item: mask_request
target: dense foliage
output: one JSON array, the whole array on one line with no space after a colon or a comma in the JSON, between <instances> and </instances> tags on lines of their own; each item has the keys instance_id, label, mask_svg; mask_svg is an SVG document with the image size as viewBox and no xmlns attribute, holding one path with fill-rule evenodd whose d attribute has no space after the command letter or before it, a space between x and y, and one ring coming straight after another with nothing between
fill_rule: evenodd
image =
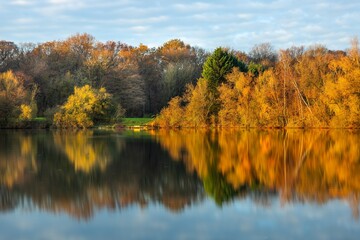
<instances>
[{"instance_id":1,"label":"dense foliage","mask_svg":"<svg viewBox=\"0 0 360 240\"><path fill-rule=\"evenodd\" d=\"M313 46L305 50L302 46L279 51L279 60L273 63L266 62L266 66L262 65L263 59L248 63L248 72L242 72L237 68L233 68L216 86L216 95L213 89L214 84L213 75L203 73L204 79L200 79L195 86L188 87L188 91L181 97L177 97L170 101L168 107L163 110L154 123L163 127L194 127L215 125L223 127L335 127L360 128L360 68L358 43L355 39L349 52L331 51L322 46ZM218 111L212 111L212 106L219 103ZM215 52L208 59L206 63L219 53ZM205 64L203 72L208 71ZM182 116L179 120L179 112Z\"/></svg>"},{"instance_id":2,"label":"dense foliage","mask_svg":"<svg viewBox=\"0 0 360 240\"><path fill-rule=\"evenodd\" d=\"M54 123L57 127L68 128L87 128L92 126L97 123L107 123L112 121L111 117L116 112L114 104L112 102L111 95L107 93L105 89L101 88L98 90L94 89L88 85L84 85L86 86L79 88L75 86L74 94L70 96L66 102L61 108L54 116Z\"/></svg>"},{"instance_id":3,"label":"dense foliage","mask_svg":"<svg viewBox=\"0 0 360 240\"><path fill-rule=\"evenodd\" d=\"M240 61L232 54L225 50L221 48L216 48L212 55L208 57L204 64L202 75L204 78L208 80L208 87L210 91L215 92L218 86L222 83L226 81L225 76L231 72L234 67L236 67L243 71L246 71L246 67L244 63Z\"/></svg>"},{"instance_id":4,"label":"dense foliage","mask_svg":"<svg viewBox=\"0 0 360 240\"><path fill-rule=\"evenodd\" d=\"M16 75L10 70L0 74L0 125L5 125L9 123L9 121L13 121L19 118L27 120L31 118L36 115L37 107L34 102L32 97L36 91L36 87L33 91L30 87L26 88L24 80L21 75Z\"/></svg>"},{"instance_id":5,"label":"dense foliage","mask_svg":"<svg viewBox=\"0 0 360 240\"><path fill-rule=\"evenodd\" d=\"M0 72L2 81L6 72L11 71L13 75L20 82L16 87L16 91L23 92L14 99L5 96L5 90L1 87L0 103L1 109L0 118L1 122L20 118L21 110L27 111L27 116L22 115L20 119L29 118L29 108L24 107L20 108L21 104L25 104L34 108L31 118L37 116L51 118L60 106L64 104L74 92L75 87L79 88L88 85L96 89L105 88L108 93L112 95L112 99L116 105L121 105L126 111L126 117L137 117L152 116L158 113L172 97L182 94L187 83L195 84L201 73L203 64L207 55L203 49L193 47L177 39L171 40L156 48L150 48L142 44L136 47L119 42L109 41L104 43L97 41L90 34L77 34L61 41L52 41L39 44L28 43L24 44L17 44L7 41L0 41ZM31 97L34 89L36 89L33 99Z\"/></svg>"}]
</instances>

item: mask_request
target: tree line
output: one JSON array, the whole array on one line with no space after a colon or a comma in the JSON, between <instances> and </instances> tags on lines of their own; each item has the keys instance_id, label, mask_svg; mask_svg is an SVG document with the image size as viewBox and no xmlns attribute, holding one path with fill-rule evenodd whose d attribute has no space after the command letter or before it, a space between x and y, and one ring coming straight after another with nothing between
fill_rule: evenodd
<instances>
[{"instance_id":1,"label":"tree line","mask_svg":"<svg viewBox=\"0 0 360 240\"><path fill-rule=\"evenodd\" d=\"M86 93L98 96L97 92L101 89L111 96L111 114L122 113L129 117L155 116L162 109L173 96L182 94L186 85L190 83L195 84L201 73L203 64L208 54L204 49L193 47L177 39L171 40L156 48L151 48L142 44L136 47L121 42L109 41L104 43L97 40L87 33L74 35L65 40L59 41L52 41L39 44L30 43L22 44L17 44L7 41L0 41L0 122L4 125L10 121L18 118L29 119L39 116L52 119L55 113L64 111L63 105L67 102L69 106L69 96L73 95L83 109L87 105L92 109L97 108L87 101ZM72 121L66 125L90 125L88 124L77 124L78 121ZM99 111L91 112L86 118L90 115L97 115ZM72 110L67 112L67 117L72 114ZM80 90L83 86L87 86L87 90ZM89 119L96 124L97 119ZM79 91L76 95L76 87ZM103 118L111 118L109 115Z\"/></svg>"},{"instance_id":2,"label":"tree line","mask_svg":"<svg viewBox=\"0 0 360 240\"><path fill-rule=\"evenodd\" d=\"M254 46L250 62L243 61L230 51L222 48L216 49L205 61L201 77L195 85L189 85L184 94L171 99L167 107L162 110L154 124L165 127L205 127L209 126L232 127L333 127L360 128L360 66L358 40L354 39L351 47L347 52L341 51L332 51L320 45L311 46L306 49L302 47L292 47L275 54L270 51L267 44Z\"/></svg>"},{"instance_id":3,"label":"tree line","mask_svg":"<svg viewBox=\"0 0 360 240\"><path fill-rule=\"evenodd\" d=\"M86 33L74 35L64 40L54 41L37 44L32 43L18 44L7 41L0 41L0 126L8 126L10 122L30 120L39 117L45 117L59 127L90 127L99 123L116 122L122 117L148 117L159 115L153 124L163 127L241 126L252 127L358 127L360 119L360 72L358 43L355 38L349 51L332 51L321 45L293 47L276 52L269 43L255 45L249 53L218 47L212 54L199 47L191 46L178 39L173 39L156 48L150 48L144 44L134 47L121 42L110 41L103 43Z\"/></svg>"}]
</instances>

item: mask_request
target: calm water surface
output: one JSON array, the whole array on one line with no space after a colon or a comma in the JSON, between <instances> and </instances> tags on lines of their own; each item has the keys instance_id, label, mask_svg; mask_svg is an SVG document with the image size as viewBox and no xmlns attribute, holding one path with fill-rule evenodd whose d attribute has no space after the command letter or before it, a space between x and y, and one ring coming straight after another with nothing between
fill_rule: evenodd
<instances>
[{"instance_id":1,"label":"calm water surface","mask_svg":"<svg viewBox=\"0 0 360 240\"><path fill-rule=\"evenodd\" d=\"M360 205L360 132L341 130L319 130L219 131L184 131L119 132L103 131L82 131L74 132L52 131L0 131L0 239L358 239L360 235L359 209Z\"/></svg>"}]
</instances>

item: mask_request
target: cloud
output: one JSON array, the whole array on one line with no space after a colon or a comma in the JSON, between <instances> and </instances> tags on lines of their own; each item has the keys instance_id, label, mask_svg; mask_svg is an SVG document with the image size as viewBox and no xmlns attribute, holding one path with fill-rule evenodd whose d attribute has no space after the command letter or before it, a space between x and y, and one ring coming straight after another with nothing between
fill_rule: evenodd
<instances>
[{"instance_id":1,"label":"cloud","mask_svg":"<svg viewBox=\"0 0 360 240\"><path fill-rule=\"evenodd\" d=\"M71 0L48 0L49 3L55 5L72 4L71 3L75 1Z\"/></svg>"},{"instance_id":2,"label":"cloud","mask_svg":"<svg viewBox=\"0 0 360 240\"><path fill-rule=\"evenodd\" d=\"M253 14L244 13L240 13L236 15L238 16L237 17L242 20L251 20L249 19L253 18Z\"/></svg>"},{"instance_id":3,"label":"cloud","mask_svg":"<svg viewBox=\"0 0 360 240\"><path fill-rule=\"evenodd\" d=\"M182 11L187 11L185 12L192 11L205 11L220 7L223 5L217 4L213 4L205 2L195 2L193 3L181 3L175 4L173 5L175 9L175 10Z\"/></svg>"},{"instance_id":4,"label":"cloud","mask_svg":"<svg viewBox=\"0 0 360 240\"><path fill-rule=\"evenodd\" d=\"M303 33L314 34L320 34L325 32L325 31L321 26L314 24L311 24L307 25L301 28L301 31L305 32Z\"/></svg>"},{"instance_id":5,"label":"cloud","mask_svg":"<svg viewBox=\"0 0 360 240\"><path fill-rule=\"evenodd\" d=\"M134 26L130 28L132 31L137 32L143 32L147 31L150 27L148 26Z\"/></svg>"},{"instance_id":6,"label":"cloud","mask_svg":"<svg viewBox=\"0 0 360 240\"><path fill-rule=\"evenodd\" d=\"M41 0L43 1L38 0L33 4L34 6L36 2L36 6L31 7L33 8L27 9L29 10L28 14L32 13L33 14L39 14L48 18L51 20L56 20L59 16L61 17L65 15L71 15L70 11L77 11L85 8L87 5L83 0L79 0L75 1L71 0Z\"/></svg>"},{"instance_id":7,"label":"cloud","mask_svg":"<svg viewBox=\"0 0 360 240\"><path fill-rule=\"evenodd\" d=\"M17 18L19 19L15 19L14 22L17 24L22 24L20 25L25 24L30 24L34 22L35 20L32 18Z\"/></svg>"},{"instance_id":8,"label":"cloud","mask_svg":"<svg viewBox=\"0 0 360 240\"><path fill-rule=\"evenodd\" d=\"M75 2L82 2L78 0L77 1L69 0L48 0L49 3L53 5L64 5L73 4Z\"/></svg>"},{"instance_id":9,"label":"cloud","mask_svg":"<svg viewBox=\"0 0 360 240\"><path fill-rule=\"evenodd\" d=\"M34 4L34 1L32 0L11 0L10 3L10 4L20 6L26 6Z\"/></svg>"},{"instance_id":10,"label":"cloud","mask_svg":"<svg viewBox=\"0 0 360 240\"><path fill-rule=\"evenodd\" d=\"M359 17L358 13L346 13L346 14L336 17L335 21L338 25L343 26L347 26L349 27L354 23L358 21Z\"/></svg>"},{"instance_id":11,"label":"cloud","mask_svg":"<svg viewBox=\"0 0 360 240\"><path fill-rule=\"evenodd\" d=\"M209 50L213 49L218 46L227 46L247 52L255 43L270 42L277 48L306 43L321 43L339 49L345 49L349 45L343 41L359 33L360 18L357 17L360 10L360 2L356 1L334 0L320 0L315 2L311 0L303 0L299 2L283 0L263 0L235 2L230 0L208 1L176 0L172 1L160 0L152 2L141 0L101 0L12 0L1 5L0 21L2 22L2 38L17 42L26 41L37 42L45 40L49 41L80 32L87 31L96 38L102 40L118 40L134 45L141 43L152 45L161 45L169 39L180 38L192 45L199 45Z\"/></svg>"}]
</instances>

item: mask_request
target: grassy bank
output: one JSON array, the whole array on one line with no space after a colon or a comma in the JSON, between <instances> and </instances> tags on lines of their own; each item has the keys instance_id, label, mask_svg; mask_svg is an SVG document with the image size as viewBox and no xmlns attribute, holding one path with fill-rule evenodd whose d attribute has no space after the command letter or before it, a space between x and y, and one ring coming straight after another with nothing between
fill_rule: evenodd
<instances>
[{"instance_id":1,"label":"grassy bank","mask_svg":"<svg viewBox=\"0 0 360 240\"><path fill-rule=\"evenodd\" d=\"M99 125L95 126L95 128L106 129L121 129L125 128L132 129L139 129L146 128L147 125L155 119L153 118L122 118L121 121L115 124L107 125Z\"/></svg>"},{"instance_id":2,"label":"grassy bank","mask_svg":"<svg viewBox=\"0 0 360 240\"><path fill-rule=\"evenodd\" d=\"M42 118L39 117L40 118L35 118L31 120L26 121L16 120L16 119L9 121L5 123L0 121L0 129L41 129L48 128L52 127L52 123L46 120L48 119L41 117ZM127 128L138 127L142 127L148 125L150 122L154 120L154 118L123 118L121 122L117 124L116 125ZM98 125L93 127L97 128L112 128L115 126L113 125Z\"/></svg>"},{"instance_id":3,"label":"grassy bank","mask_svg":"<svg viewBox=\"0 0 360 240\"><path fill-rule=\"evenodd\" d=\"M149 124L155 118L123 118L121 122L125 127L142 126Z\"/></svg>"}]
</instances>

